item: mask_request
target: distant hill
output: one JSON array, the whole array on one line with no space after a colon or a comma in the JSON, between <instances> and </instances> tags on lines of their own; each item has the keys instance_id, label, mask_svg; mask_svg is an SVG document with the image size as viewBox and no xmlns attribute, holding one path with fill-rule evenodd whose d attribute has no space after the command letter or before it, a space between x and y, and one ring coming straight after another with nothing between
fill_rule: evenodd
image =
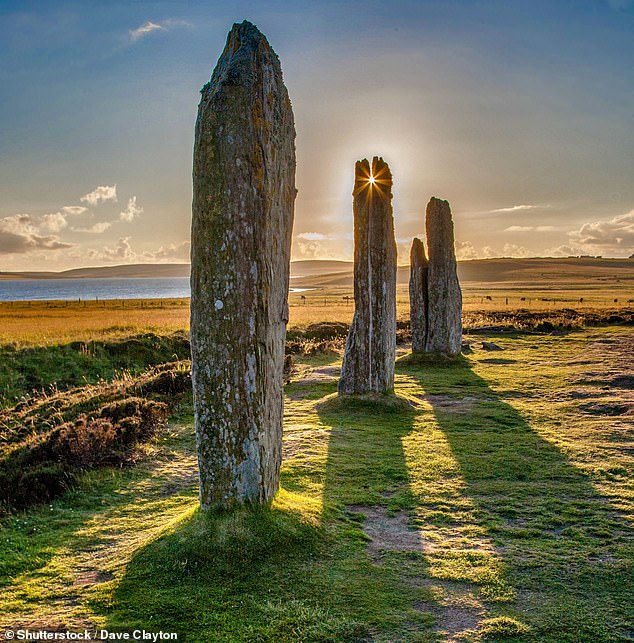
<instances>
[{"instance_id":1,"label":"distant hill","mask_svg":"<svg viewBox=\"0 0 634 643\"><path fill-rule=\"evenodd\" d=\"M190 264L129 264L127 265L80 268L57 272L0 272L0 279L70 279L93 278L155 278L188 277L190 273Z\"/></svg>"},{"instance_id":2,"label":"distant hill","mask_svg":"<svg viewBox=\"0 0 634 643\"><path fill-rule=\"evenodd\" d=\"M462 261L457 264L460 281L464 283L502 284L512 282L529 286L545 283L585 284L593 280L625 281L634 279L634 261L630 259L560 258L534 258L526 259L506 258L489 259ZM353 262L338 262L305 261L293 263L291 270L293 287L315 288L351 287L353 283ZM409 266L398 266L397 282L402 285L409 282Z\"/></svg>"},{"instance_id":3,"label":"distant hill","mask_svg":"<svg viewBox=\"0 0 634 643\"><path fill-rule=\"evenodd\" d=\"M562 258L531 258L527 259L499 258L463 261L458 264L460 281L489 283L512 282L531 284L538 282L549 282L586 283L590 280L634 280L634 259ZM152 278L189 277L190 264L131 264L127 265L81 268L58 272L0 272L0 279L69 279L92 278ZM344 261L318 260L304 260L291 262L292 286L309 288L348 287L352 285L353 275L353 263ZM409 281L409 266L400 266L398 270L398 283L405 284Z\"/></svg>"}]
</instances>

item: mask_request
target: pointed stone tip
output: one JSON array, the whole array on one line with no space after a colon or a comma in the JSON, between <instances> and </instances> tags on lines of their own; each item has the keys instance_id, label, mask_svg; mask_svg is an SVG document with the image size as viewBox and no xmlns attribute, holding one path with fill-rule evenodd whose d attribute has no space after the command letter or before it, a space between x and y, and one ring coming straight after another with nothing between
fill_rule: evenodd
<instances>
[{"instance_id":1,"label":"pointed stone tip","mask_svg":"<svg viewBox=\"0 0 634 643\"><path fill-rule=\"evenodd\" d=\"M426 261L426 255L424 243L420 238L414 237L412 241L410 252L410 264L417 264Z\"/></svg>"},{"instance_id":2,"label":"pointed stone tip","mask_svg":"<svg viewBox=\"0 0 634 643\"><path fill-rule=\"evenodd\" d=\"M232 27L231 32L236 32L242 35L250 34L250 35L263 37L263 35L260 31L254 24L247 20L245 20L240 23L234 23Z\"/></svg>"},{"instance_id":3,"label":"pointed stone tip","mask_svg":"<svg viewBox=\"0 0 634 643\"><path fill-rule=\"evenodd\" d=\"M238 48L247 47L251 49L256 49L262 42L268 45L268 41L262 32L251 22L245 20L241 23L234 23L228 35L227 44L231 45L231 49L235 51Z\"/></svg>"},{"instance_id":4,"label":"pointed stone tip","mask_svg":"<svg viewBox=\"0 0 634 643\"><path fill-rule=\"evenodd\" d=\"M434 196L432 196L428 204L428 208L434 207L439 208L444 208L442 207L450 208L448 200L444 200Z\"/></svg>"},{"instance_id":5,"label":"pointed stone tip","mask_svg":"<svg viewBox=\"0 0 634 643\"><path fill-rule=\"evenodd\" d=\"M278 56L269 43L265 35L251 22L245 20L241 23L234 23L231 29L228 33L226 43L215 67L209 82L201 90L202 96L209 95L224 85L240 85L249 81L252 75L250 71L256 65L262 64L263 60L269 61L273 65L275 72L281 74L281 68ZM256 56L261 56L260 60Z\"/></svg>"}]
</instances>

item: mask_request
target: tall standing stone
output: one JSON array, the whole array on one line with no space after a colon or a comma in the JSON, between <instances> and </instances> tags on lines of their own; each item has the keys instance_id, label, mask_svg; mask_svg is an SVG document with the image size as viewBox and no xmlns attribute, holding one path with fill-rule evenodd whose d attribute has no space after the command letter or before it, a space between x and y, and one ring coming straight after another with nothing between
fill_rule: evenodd
<instances>
[{"instance_id":1,"label":"tall standing stone","mask_svg":"<svg viewBox=\"0 0 634 643\"><path fill-rule=\"evenodd\" d=\"M191 298L192 372L200 482L200 501L203 509L225 508L242 503L266 503L278 490L282 440L284 343L288 309L289 264L295 194L295 133L293 116L278 57L258 29L247 21L234 25L209 83L201 91L194 145Z\"/></svg>"},{"instance_id":2,"label":"tall standing stone","mask_svg":"<svg viewBox=\"0 0 634 643\"><path fill-rule=\"evenodd\" d=\"M372 168L366 159L356 162L353 198L354 230L354 284L355 312L347 339L338 390L340 394L385 393L394 388L394 368L396 344L396 280L397 258L391 199L392 176L388 166L381 158L373 157Z\"/></svg>"},{"instance_id":3,"label":"tall standing stone","mask_svg":"<svg viewBox=\"0 0 634 643\"><path fill-rule=\"evenodd\" d=\"M462 329L462 296L457 274L457 267L454 244L454 228L449 202L432 197L427 206L426 215L426 233L428 248L428 303L426 351L442 353L448 355L457 355L461 352Z\"/></svg>"},{"instance_id":4,"label":"tall standing stone","mask_svg":"<svg viewBox=\"0 0 634 643\"><path fill-rule=\"evenodd\" d=\"M410 310L410 324L413 353L422 353L426 351L427 335L428 293L428 263L423 242L417 238L413 238L410 254L410 273L409 288Z\"/></svg>"}]
</instances>

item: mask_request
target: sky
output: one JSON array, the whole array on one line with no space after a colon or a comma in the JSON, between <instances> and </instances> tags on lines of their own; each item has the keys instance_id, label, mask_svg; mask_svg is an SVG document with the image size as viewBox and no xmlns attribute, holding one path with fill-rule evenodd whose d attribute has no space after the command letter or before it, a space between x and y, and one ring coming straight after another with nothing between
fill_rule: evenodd
<instances>
[{"instance_id":1,"label":"sky","mask_svg":"<svg viewBox=\"0 0 634 643\"><path fill-rule=\"evenodd\" d=\"M248 19L258 26L280 57L296 120L297 188L292 259L352 259L352 185L355 160L380 154L390 165L394 176L394 217L400 263L407 263L412 236L424 234L424 208L431 195L448 200L453 210L458 258L594 255L625 258L634 252L634 0L444 0L233 2L222 0L109 2L0 0L0 270L61 270L75 267L147 262L185 262L189 257L193 134L200 88L208 81L233 23Z\"/></svg>"}]
</instances>

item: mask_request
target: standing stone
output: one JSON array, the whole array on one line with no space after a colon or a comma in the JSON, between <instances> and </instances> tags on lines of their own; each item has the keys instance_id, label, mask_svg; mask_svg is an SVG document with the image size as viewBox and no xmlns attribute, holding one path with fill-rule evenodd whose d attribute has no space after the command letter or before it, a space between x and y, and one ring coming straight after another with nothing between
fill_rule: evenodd
<instances>
[{"instance_id":1,"label":"standing stone","mask_svg":"<svg viewBox=\"0 0 634 643\"><path fill-rule=\"evenodd\" d=\"M462 327L461 315L462 311L462 295L458 279L454 245L454 228L449 202L432 197L427 206L426 215L426 233L429 258L427 276L428 280L427 331L426 351L442 353L448 355L458 355L461 351Z\"/></svg>"},{"instance_id":2,"label":"standing stone","mask_svg":"<svg viewBox=\"0 0 634 643\"><path fill-rule=\"evenodd\" d=\"M203 87L196 125L194 150L191 297L191 344L195 418L200 480L200 501L203 509L226 508L242 503L267 503L278 490L282 439L284 342L288 315L289 260L295 197L295 133L293 116L278 57L258 29L247 21L234 25L209 83Z\"/></svg>"},{"instance_id":3,"label":"standing stone","mask_svg":"<svg viewBox=\"0 0 634 643\"><path fill-rule=\"evenodd\" d=\"M355 182L353 195L354 233L354 286L355 312L347 339L338 390L340 394L383 393L393 390L394 385L394 370L396 343L396 279L397 257L391 200L392 176L388 166L381 158L373 157L371 172L368 160L357 161L355 168Z\"/></svg>"},{"instance_id":4,"label":"standing stone","mask_svg":"<svg viewBox=\"0 0 634 643\"><path fill-rule=\"evenodd\" d=\"M413 353L421 353L425 352L427 340L428 288L428 263L423 242L417 238L413 238L410 254L410 276L409 287L410 309L410 324Z\"/></svg>"}]
</instances>

